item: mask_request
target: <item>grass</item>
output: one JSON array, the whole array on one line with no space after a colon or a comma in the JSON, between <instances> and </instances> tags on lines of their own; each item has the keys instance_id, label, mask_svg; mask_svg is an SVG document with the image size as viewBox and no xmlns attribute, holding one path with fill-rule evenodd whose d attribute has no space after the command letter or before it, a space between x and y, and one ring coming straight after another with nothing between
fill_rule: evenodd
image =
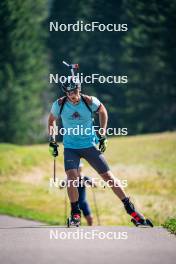
<instances>
[{"instance_id":1,"label":"grass","mask_svg":"<svg viewBox=\"0 0 176 264\"><path fill-rule=\"evenodd\" d=\"M169 218L163 225L163 227L167 228L170 232L176 235L176 218L170 218L172 219Z\"/></svg>"},{"instance_id":2,"label":"grass","mask_svg":"<svg viewBox=\"0 0 176 264\"><path fill-rule=\"evenodd\" d=\"M118 137L110 139L108 148L105 155L115 176L122 180L127 180L128 186L125 190L131 197L138 209L153 220L155 225L161 225L167 222L167 218L176 218L176 211L175 207L176 201L176 139L176 132L166 133L127 137ZM49 181L52 177L53 165L53 160L49 154L47 145L22 146L7 144L0 144L0 213L36 220L48 223L61 225L65 223L65 190L49 187ZM97 201L102 225L130 225L130 218L125 213L122 205L109 188L103 189L98 187L95 191ZM63 148L61 147L59 156L57 160L57 177L60 179L65 177L63 166ZM93 169L85 162L84 173L93 177L99 177ZM95 217L95 210L93 200L92 190L88 187L87 192L88 198ZM67 215L69 212L68 198L67 200ZM173 222L172 220L171 224L164 224L169 227ZM95 224L97 224L96 217L95 218ZM82 223L85 224L85 219Z\"/></svg>"}]
</instances>

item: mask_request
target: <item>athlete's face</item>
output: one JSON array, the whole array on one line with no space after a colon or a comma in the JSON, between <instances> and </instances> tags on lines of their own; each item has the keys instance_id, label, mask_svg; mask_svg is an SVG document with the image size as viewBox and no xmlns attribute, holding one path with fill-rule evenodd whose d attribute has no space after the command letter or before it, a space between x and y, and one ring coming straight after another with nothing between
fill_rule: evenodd
<instances>
[{"instance_id":1,"label":"athlete's face","mask_svg":"<svg viewBox=\"0 0 176 264\"><path fill-rule=\"evenodd\" d=\"M75 89L75 90L65 93L67 94L67 96L71 102L75 103L79 102L80 98L80 93L79 89Z\"/></svg>"}]
</instances>

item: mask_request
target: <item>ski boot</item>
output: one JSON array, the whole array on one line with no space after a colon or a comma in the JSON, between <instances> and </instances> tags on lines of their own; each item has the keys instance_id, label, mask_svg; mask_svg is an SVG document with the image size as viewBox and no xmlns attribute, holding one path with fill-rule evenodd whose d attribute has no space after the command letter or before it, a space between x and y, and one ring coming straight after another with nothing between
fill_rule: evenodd
<instances>
[{"instance_id":1,"label":"ski boot","mask_svg":"<svg viewBox=\"0 0 176 264\"><path fill-rule=\"evenodd\" d=\"M140 227L138 226L149 227L153 227L153 222L152 224L151 220L145 218L143 215L136 211L136 210L133 204L129 199L130 198L125 198L123 201L126 212L132 217L131 220L131 221L135 226Z\"/></svg>"},{"instance_id":2,"label":"ski boot","mask_svg":"<svg viewBox=\"0 0 176 264\"><path fill-rule=\"evenodd\" d=\"M79 212L74 212L76 213L71 213L71 215L67 220L67 226L68 228L72 226L74 226L79 227L80 225L81 217L81 213Z\"/></svg>"}]
</instances>

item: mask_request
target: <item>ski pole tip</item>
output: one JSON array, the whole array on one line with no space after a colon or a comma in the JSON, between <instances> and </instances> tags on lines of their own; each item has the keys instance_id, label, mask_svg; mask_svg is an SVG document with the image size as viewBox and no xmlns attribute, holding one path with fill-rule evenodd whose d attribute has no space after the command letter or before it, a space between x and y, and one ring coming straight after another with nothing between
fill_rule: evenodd
<instances>
[{"instance_id":1,"label":"ski pole tip","mask_svg":"<svg viewBox=\"0 0 176 264\"><path fill-rule=\"evenodd\" d=\"M67 62L63 61L62 62L63 64L67 66L69 66L69 64Z\"/></svg>"}]
</instances>

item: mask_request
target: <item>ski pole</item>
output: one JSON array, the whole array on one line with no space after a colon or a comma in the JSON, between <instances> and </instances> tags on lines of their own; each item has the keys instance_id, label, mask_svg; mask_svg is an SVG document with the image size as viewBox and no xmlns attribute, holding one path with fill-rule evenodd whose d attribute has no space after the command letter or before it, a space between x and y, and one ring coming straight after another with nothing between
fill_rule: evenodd
<instances>
[{"instance_id":1,"label":"ski pole","mask_svg":"<svg viewBox=\"0 0 176 264\"><path fill-rule=\"evenodd\" d=\"M97 203L96 198L96 197L95 193L92 187L93 198L95 209L97 220L98 225L101 225L99 214Z\"/></svg>"},{"instance_id":2,"label":"ski pole","mask_svg":"<svg viewBox=\"0 0 176 264\"><path fill-rule=\"evenodd\" d=\"M54 183L56 180L56 160L54 156L54 173L53 178L54 176Z\"/></svg>"},{"instance_id":3,"label":"ski pole","mask_svg":"<svg viewBox=\"0 0 176 264\"><path fill-rule=\"evenodd\" d=\"M65 209L64 220L66 224L67 221L67 190L65 187L65 194L64 205Z\"/></svg>"},{"instance_id":4,"label":"ski pole","mask_svg":"<svg viewBox=\"0 0 176 264\"><path fill-rule=\"evenodd\" d=\"M55 142L56 140L56 121L54 121L53 124L53 138ZM56 157L54 157L54 172L53 177L55 183L56 181Z\"/></svg>"}]
</instances>

